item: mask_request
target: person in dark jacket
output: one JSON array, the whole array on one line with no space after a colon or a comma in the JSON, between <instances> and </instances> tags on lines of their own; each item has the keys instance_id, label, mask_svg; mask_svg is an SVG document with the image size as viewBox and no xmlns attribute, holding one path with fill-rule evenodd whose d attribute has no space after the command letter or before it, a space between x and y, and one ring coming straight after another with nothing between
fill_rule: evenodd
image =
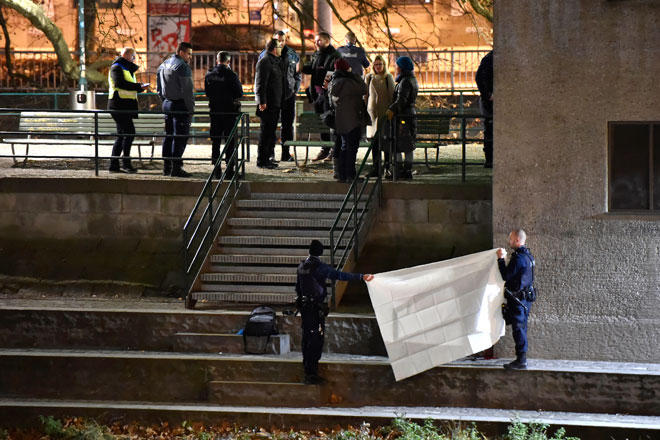
<instances>
[{"instance_id":1,"label":"person in dark jacket","mask_svg":"<svg viewBox=\"0 0 660 440\"><path fill-rule=\"evenodd\" d=\"M315 37L315 45L317 50L312 57L312 62L303 66L303 73L311 75L311 80L309 88L306 91L310 103L314 103L317 99L323 88L327 73L334 70L334 63L341 56L331 44L331 36L326 32L319 32ZM324 147L315 158L316 161L327 159L331 160L330 148ZM326 141L331 141L331 134L325 133L321 135L321 140Z\"/></svg>"},{"instance_id":2,"label":"person in dark jacket","mask_svg":"<svg viewBox=\"0 0 660 440\"><path fill-rule=\"evenodd\" d=\"M138 66L134 64L135 56L135 48L125 46L110 68L108 80L109 84L109 91L108 110L115 110L122 111L110 113L116 124L118 136L113 145L109 171L113 173L127 172L136 174L137 170L132 166L130 158L131 147L134 139L135 129L133 119L138 117L137 112L138 108L137 93L144 91L150 84L138 83L135 76ZM117 158L123 153L122 169ZM134 110L136 113L129 112Z\"/></svg>"},{"instance_id":3,"label":"person in dark jacket","mask_svg":"<svg viewBox=\"0 0 660 440\"><path fill-rule=\"evenodd\" d=\"M165 136L162 148L162 156L176 158L171 160L165 160L163 174L178 177L188 177L192 175L184 170L182 158L190 131L191 117L194 111L194 88L191 69L189 65L193 50L190 42L181 42L177 48L176 53L162 63L157 70L157 88L158 94L162 101L162 107L165 114Z\"/></svg>"},{"instance_id":4,"label":"person in dark jacket","mask_svg":"<svg viewBox=\"0 0 660 440\"><path fill-rule=\"evenodd\" d=\"M229 66L231 56L229 52L218 52L217 57L217 65L208 71L205 77L205 92L209 102L211 126L210 131L212 142L212 152L211 157L214 166L220 157L220 146L222 138L227 138L236 123L240 110L240 99L243 95L242 85L237 75ZM230 179L234 176L235 162L230 164L229 162L235 150L236 141L234 137L225 147L225 162L228 168L226 177ZM219 165L216 169L216 178L221 178L221 169Z\"/></svg>"},{"instance_id":5,"label":"person in dark jacket","mask_svg":"<svg viewBox=\"0 0 660 440\"><path fill-rule=\"evenodd\" d=\"M289 147L285 146L285 142L293 140L294 129L296 96L300 88L302 78L298 67L300 60L299 55L290 47L286 45L287 39L287 33L281 30L274 33L273 38L279 41L282 48L280 58L282 59L285 83L284 101L282 106L280 118L281 124L281 152L280 161L285 162L294 160L289 151ZM259 55L259 59L263 58L267 53L266 49ZM275 162L274 154L270 159Z\"/></svg>"},{"instance_id":6,"label":"person in dark jacket","mask_svg":"<svg viewBox=\"0 0 660 440\"><path fill-rule=\"evenodd\" d=\"M485 157L484 168L492 168L493 154L493 51L491 50L481 61L479 68L477 70L475 78L480 94L479 104L481 113L484 115L484 145L483 149Z\"/></svg>"},{"instance_id":7,"label":"person in dark jacket","mask_svg":"<svg viewBox=\"0 0 660 440\"><path fill-rule=\"evenodd\" d=\"M370 62L366 55L364 48L356 46L357 40L356 34L350 31L345 36L345 45L336 49L341 55L351 66L351 72L362 78L364 77L364 68L370 67Z\"/></svg>"},{"instance_id":8,"label":"person in dark jacket","mask_svg":"<svg viewBox=\"0 0 660 440\"><path fill-rule=\"evenodd\" d=\"M412 179L412 170L413 152L415 148L416 126L416 122L415 117L405 117L408 115L416 115L415 105L418 92L418 85L416 77L414 75L414 65L411 58L404 56L397 59L395 65L396 83L393 100L387 112L387 118L391 120L398 116L395 120L397 124L397 139L396 148L398 167L395 171L397 178L409 180ZM405 160L402 164L402 154L405 154Z\"/></svg>"},{"instance_id":9,"label":"person in dark jacket","mask_svg":"<svg viewBox=\"0 0 660 440\"><path fill-rule=\"evenodd\" d=\"M337 180L341 182L352 182L356 176L355 162L363 127L368 126L368 115L362 98L367 92L367 87L362 78L352 72L350 64L344 59L340 58L335 63L335 70L329 84L328 91L332 105L335 109L335 131L341 139L340 151L335 154L336 158Z\"/></svg>"},{"instance_id":10,"label":"person in dark jacket","mask_svg":"<svg viewBox=\"0 0 660 440\"><path fill-rule=\"evenodd\" d=\"M257 166L260 168L273 169L278 165L270 160L275 148L277 124L284 99L284 74L280 57L281 51L278 40L270 39L266 46L267 55L257 62L254 88L256 102L258 106L257 116L261 119L258 147Z\"/></svg>"},{"instance_id":11,"label":"person in dark jacket","mask_svg":"<svg viewBox=\"0 0 660 440\"><path fill-rule=\"evenodd\" d=\"M321 357L324 343L325 321L328 311L326 279L345 281L356 280L372 281L374 275L343 272L337 270L322 262L320 257L323 253L324 247L320 241L312 239L309 249L309 256L301 262L297 269L296 291L297 295L296 306L301 313L302 321L302 343L303 363L305 375L304 384L320 384L326 380L318 376L318 364Z\"/></svg>"},{"instance_id":12,"label":"person in dark jacket","mask_svg":"<svg viewBox=\"0 0 660 440\"><path fill-rule=\"evenodd\" d=\"M526 234L524 230L518 229L509 233L509 245L514 251L507 265L504 259L506 252L504 248L497 249L498 264L501 276L505 282L505 296L507 300L505 318L506 323L511 325L513 338L515 342L516 360L503 366L507 369L527 369L527 363L526 354L528 350L527 329L527 324L531 307L536 298L536 293L533 286L535 261L529 249L525 246L526 240Z\"/></svg>"}]
</instances>

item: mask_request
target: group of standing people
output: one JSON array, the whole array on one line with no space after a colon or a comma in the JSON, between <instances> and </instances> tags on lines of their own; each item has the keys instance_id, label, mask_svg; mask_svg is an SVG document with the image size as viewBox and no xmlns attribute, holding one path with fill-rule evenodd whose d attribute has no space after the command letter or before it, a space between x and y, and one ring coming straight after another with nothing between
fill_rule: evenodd
<instances>
[{"instance_id":1,"label":"group of standing people","mask_svg":"<svg viewBox=\"0 0 660 440\"><path fill-rule=\"evenodd\" d=\"M310 87L306 90L307 96L319 115L329 110L335 115L331 133L321 133L321 140L334 142L334 148L322 148L315 160L333 160L335 179L342 182L353 180L356 176L355 164L358 148L366 127L366 138L373 141L373 177L383 172L381 153L385 153L385 164L390 165L389 149L384 148L384 118L396 121L398 141L396 147L400 165L396 172L398 178L412 179L412 153L415 146L415 103L418 91L413 62L409 57L399 57L396 62L396 79L389 73L384 58L378 54L373 61L373 71L364 77L364 71L371 63L352 32L346 33L345 46L334 49L329 33L319 32L315 37L316 50L311 62L300 66L300 56L286 44L287 34L278 30L268 42L257 63L254 88L260 125L257 160L258 168L275 169L278 165L275 155L277 123L281 122L281 161L293 161L286 142L293 139L296 95L302 82L302 74L310 74ZM191 174L184 170L182 157L187 145L194 108L194 89L190 61L193 51L191 43L181 42L174 54L160 65L157 72L157 89L165 116L165 137L162 145L163 175L188 178ZM108 108L117 124L118 138L114 143L109 171L137 173L129 158L135 131L133 120L137 115L137 94L147 89L150 85L137 83L135 76L138 67L134 62L135 52L134 48L124 48L111 67L109 77L110 88ZM238 76L230 67L231 55L227 52L218 52L216 66L205 75L205 91L209 101L212 145L211 159L216 168L216 178L221 178L220 155L221 140L227 138L240 113L240 99L244 93ZM225 146L225 160L228 164L235 151L235 140ZM232 166L226 170L226 177L231 178L235 172Z\"/></svg>"}]
</instances>

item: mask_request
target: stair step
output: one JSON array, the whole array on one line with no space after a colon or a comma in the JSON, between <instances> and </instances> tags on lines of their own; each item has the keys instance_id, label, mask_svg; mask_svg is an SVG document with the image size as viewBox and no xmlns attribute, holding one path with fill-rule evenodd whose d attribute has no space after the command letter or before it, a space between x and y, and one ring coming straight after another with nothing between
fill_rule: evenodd
<instances>
[{"instance_id":1,"label":"stair step","mask_svg":"<svg viewBox=\"0 0 660 440\"><path fill-rule=\"evenodd\" d=\"M269 405L275 402L283 406L288 406L291 401L299 402L306 406L319 406L324 403L322 399L322 387L318 385L304 385L303 383L271 382L231 381L210 381L209 386L209 400L213 403L221 405L233 405L262 406Z\"/></svg>"},{"instance_id":2,"label":"stair step","mask_svg":"<svg viewBox=\"0 0 660 440\"><path fill-rule=\"evenodd\" d=\"M291 246L302 247L307 249L310 243L310 238L304 237L285 237L251 236L227 236L226 235L219 237L218 242L223 245L241 245L264 246ZM330 239L327 237L320 237L318 238L326 247L330 246ZM350 239L346 238L341 241L344 245L348 243Z\"/></svg>"},{"instance_id":3,"label":"stair step","mask_svg":"<svg viewBox=\"0 0 660 440\"><path fill-rule=\"evenodd\" d=\"M325 201L303 200L260 200L245 199L236 201L236 206L239 208L256 209L278 209L317 210L321 209L326 210L331 210L336 213L342 206L342 202L338 201ZM359 203L359 207L365 204L363 203Z\"/></svg>"},{"instance_id":4,"label":"stair step","mask_svg":"<svg viewBox=\"0 0 660 440\"><path fill-rule=\"evenodd\" d=\"M230 254L232 255L224 254L215 254L211 256L211 262L219 264L228 264L232 263L239 264L247 264L282 265L297 266L302 260L301 256L288 255L250 255Z\"/></svg>"},{"instance_id":5,"label":"stair step","mask_svg":"<svg viewBox=\"0 0 660 440\"><path fill-rule=\"evenodd\" d=\"M307 219L328 219L334 221L337 215L337 211L284 211L286 212L270 210L239 210L235 213L235 217L250 218L273 218L280 219L284 218ZM341 217L344 221L348 216L348 212L344 212Z\"/></svg>"},{"instance_id":6,"label":"stair step","mask_svg":"<svg viewBox=\"0 0 660 440\"><path fill-rule=\"evenodd\" d=\"M257 199L262 200L267 199L290 200L322 200L343 201L345 194L341 193L336 194L324 193L252 193L251 198L256 200Z\"/></svg>"},{"instance_id":7,"label":"stair step","mask_svg":"<svg viewBox=\"0 0 660 440\"><path fill-rule=\"evenodd\" d=\"M257 274L243 273L208 273L202 275L202 282L229 282L259 284L273 283L280 284L295 284L296 280L296 273L283 274L261 273Z\"/></svg>"},{"instance_id":8,"label":"stair step","mask_svg":"<svg viewBox=\"0 0 660 440\"><path fill-rule=\"evenodd\" d=\"M208 353L228 353L241 354L245 353L243 335L224 333L205 333L179 332L174 335L174 351L183 352ZM290 353L290 339L289 335L282 334L271 336L266 347L266 354L284 355Z\"/></svg>"},{"instance_id":9,"label":"stair step","mask_svg":"<svg viewBox=\"0 0 660 440\"><path fill-rule=\"evenodd\" d=\"M299 258L308 256L308 245L304 247L294 248L267 248L245 247L236 247L222 246L218 249L221 254L215 254L218 255L229 255L234 256L243 255L251 257L257 255L263 256L267 258L271 256L279 258L283 255L293 258Z\"/></svg>"},{"instance_id":10,"label":"stair step","mask_svg":"<svg viewBox=\"0 0 660 440\"><path fill-rule=\"evenodd\" d=\"M260 292L253 290L248 290L241 292L234 288L233 291L221 291L213 290L217 286L207 286L202 284L203 291L193 292L191 294L193 299L197 300L238 302L246 302L256 304L293 304L296 299L296 294L291 292L293 288L287 287L287 292ZM276 288L271 287L270 290L276 290Z\"/></svg>"},{"instance_id":11,"label":"stair step","mask_svg":"<svg viewBox=\"0 0 660 440\"><path fill-rule=\"evenodd\" d=\"M229 284L217 284L202 281L202 291L207 292L214 292L223 293L232 292L268 294L275 294L279 295L284 294L295 294L294 288L294 284L280 285L259 285ZM203 274L211 276L215 274Z\"/></svg>"},{"instance_id":12,"label":"stair step","mask_svg":"<svg viewBox=\"0 0 660 440\"><path fill-rule=\"evenodd\" d=\"M503 431L515 418L524 423L539 423L551 425L554 429L561 426L567 427L568 435L579 435L583 438L611 438L613 433L617 438L652 438L653 432L660 430L660 417L619 414L603 414L580 412L561 412L465 407L373 406L359 407L289 408L275 405L279 402L273 401L267 406L257 406L211 405L207 403L183 404L97 400L28 399L22 398L0 398L0 423L4 426L17 426L34 423L38 415L49 414L59 418L73 414L84 415L95 420L99 423L110 424L130 414L146 423L160 423L167 421L173 426L192 419L209 424L217 423L222 420L240 425L249 426L263 424L263 420L277 420L277 424L298 429L316 430L320 426L349 425L356 426L363 422L369 422L374 426L388 426L394 418L404 417L422 424L426 419L440 422L453 421L458 423L473 422L491 425L498 424ZM620 436L616 430L626 430L626 435Z\"/></svg>"},{"instance_id":13,"label":"stair step","mask_svg":"<svg viewBox=\"0 0 660 440\"><path fill-rule=\"evenodd\" d=\"M243 274L247 273L260 274L289 274L296 273L296 266L281 267L267 266L247 266L225 265L212 264L210 268L210 272L217 273L226 273Z\"/></svg>"},{"instance_id":14,"label":"stair step","mask_svg":"<svg viewBox=\"0 0 660 440\"><path fill-rule=\"evenodd\" d=\"M271 218L267 219L263 218L231 218L227 220L229 225L235 227L260 227L260 226L272 228L307 228L330 229L334 223L334 219L314 219L276 218Z\"/></svg>"},{"instance_id":15,"label":"stair step","mask_svg":"<svg viewBox=\"0 0 660 440\"><path fill-rule=\"evenodd\" d=\"M288 229L244 229L232 227L228 230L228 235L239 236L263 236L286 237L307 237L310 239L320 239L329 235L328 229L306 230L302 230L298 229L294 230Z\"/></svg>"}]
</instances>

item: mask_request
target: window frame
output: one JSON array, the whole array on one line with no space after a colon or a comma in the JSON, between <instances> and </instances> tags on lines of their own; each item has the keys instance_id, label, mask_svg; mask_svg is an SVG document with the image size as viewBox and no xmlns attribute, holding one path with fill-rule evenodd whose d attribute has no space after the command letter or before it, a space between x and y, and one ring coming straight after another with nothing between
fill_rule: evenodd
<instances>
[{"instance_id":1,"label":"window frame","mask_svg":"<svg viewBox=\"0 0 660 440\"><path fill-rule=\"evenodd\" d=\"M608 121L607 129L608 137L608 147L607 196L607 201L608 213L619 214L649 214L660 215L660 207L654 208L655 189L654 181L655 177L654 168L654 127L657 126L660 133L660 121ZM646 126L649 132L648 135L649 139L648 148L648 164L647 162L649 176L648 187L648 208L644 209L629 209L617 208L613 206L613 198L614 192L612 187L613 183L613 160L615 144L614 139L614 127L619 126L633 126L631 125Z\"/></svg>"}]
</instances>

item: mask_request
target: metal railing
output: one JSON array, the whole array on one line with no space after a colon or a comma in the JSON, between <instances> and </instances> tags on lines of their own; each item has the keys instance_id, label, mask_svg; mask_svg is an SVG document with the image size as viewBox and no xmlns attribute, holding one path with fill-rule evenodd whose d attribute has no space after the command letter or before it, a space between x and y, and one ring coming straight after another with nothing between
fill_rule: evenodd
<instances>
[{"instance_id":1,"label":"metal railing","mask_svg":"<svg viewBox=\"0 0 660 440\"><path fill-rule=\"evenodd\" d=\"M352 249L354 260L358 261L361 244L360 235L365 224L369 219L369 214L373 212L374 202L380 205L382 198L382 173L378 173L377 177L360 177L364 170L369 156L380 136L380 129L383 125L382 121L370 144L351 184L344 198L329 232L330 238L330 258L331 266L337 270L341 271L347 262ZM332 281L331 308L336 307L336 281ZM347 213L345 220L341 219ZM341 245L345 244L342 252Z\"/></svg>"},{"instance_id":2,"label":"metal railing","mask_svg":"<svg viewBox=\"0 0 660 440\"><path fill-rule=\"evenodd\" d=\"M119 133L115 129L101 128L99 124L101 115L116 113L128 113L148 116L159 115L165 116L164 112L107 110L71 110L18 109L0 108L0 121L1 127L11 125L14 129L0 131L0 144L11 144L14 151L14 145L26 145L26 154L0 154L0 158L24 159L83 159L93 160L95 176L99 176L101 160L120 159L143 160L143 156L110 156L100 154L100 147L111 147L113 143L108 141L124 135ZM71 140L70 147L88 146L93 147L93 154L89 155L72 154L68 155L56 154L28 154L29 145L48 145L49 139L58 139L60 145L69 145L64 141ZM24 113L37 113L42 120L41 124L52 124L53 128L45 127L30 130L21 130L19 121ZM164 129L160 131L139 131L132 136L136 139L151 138L153 142L148 145L156 147L161 139L165 137ZM150 156L149 161L162 161L183 160L187 162L208 162L209 158ZM189 135L170 135L166 137L194 139L210 139L210 132L203 130L191 130ZM241 158L241 174L245 173L245 160L249 161L249 146L246 139L241 147L248 151ZM56 124L62 119L71 120L72 126L71 130L64 129ZM239 120L246 121L248 135L249 133L249 115L241 112ZM206 112L194 112L193 115L208 117L214 113ZM86 123L76 123L74 119L85 120ZM134 142L133 149L138 148ZM12 118L16 121L7 121ZM109 124L114 125L111 119ZM108 124L107 120L103 121Z\"/></svg>"},{"instance_id":3,"label":"metal railing","mask_svg":"<svg viewBox=\"0 0 660 440\"><path fill-rule=\"evenodd\" d=\"M201 268L212 245L216 235L226 216L232 203L240 188L240 178L244 176L246 143L249 137L249 116L244 113L237 120L227 139L218 159L183 227L182 233L186 304L187 309L195 306L190 294L190 289ZM219 179L215 178L227 149L233 142L236 146L232 154L227 160L226 166ZM223 182L227 182L223 192ZM228 179L228 172L232 175Z\"/></svg>"},{"instance_id":4,"label":"metal railing","mask_svg":"<svg viewBox=\"0 0 660 440\"><path fill-rule=\"evenodd\" d=\"M435 148L441 148L446 145L457 144L461 144L461 159L459 162L453 161L441 161L438 156L432 165L460 165L461 169L461 181L466 182L466 170L468 166L484 166L484 161L467 161L467 145L471 143L476 143L483 144L485 140L483 137L468 137L468 130L483 131L482 127L477 127L469 128L467 120L482 120L486 117L478 112L466 110L464 111L456 111L440 110L438 111L419 112L414 115L397 115L387 124L389 133L388 140L392 167L391 172L393 181L397 180L397 171L399 167L397 155L397 146L400 141L399 131L395 127L399 127L402 120L409 120L413 118L417 120L449 120L449 135L437 140L437 144ZM428 165L427 151L425 151L426 162L412 161L415 165L423 164ZM450 135L453 130L454 134L458 130L458 135L454 136ZM451 128L456 125L458 121L458 128Z\"/></svg>"},{"instance_id":5,"label":"metal railing","mask_svg":"<svg viewBox=\"0 0 660 440\"><path fill-rule=\"evenodd\" d=\"M378 54L383 55L392 67L397 57L403 55L411 56L416 64L416 74L421 90L440 89L455 91L475 88L474 76L481 60L490 49L484 50L417 50L409 52L403 51L369 51L368 55L372 57ZM12 79L7 75L6 54L0 52L0 89L27 89L54 90L78 87L76 82L65 78L59 67L55 53L51 51L11 51L14 72L20 74ZM254 78L259 52L232 52L231 68L238 73L246 91L251 90ZM140 68L137 73L138 82L150 82L155 89L156 83L156 72L159 64L171 54L166 53L138 51L136 61ZM190 63L196 90L204 90L204 77L209 68L215 65L216 52L195 52ZM87 59L94 59L95 53L89 53ZM108 60L112 60L112 55L104 55ZM305 61L312 60L309 52ZM308 81L309 77L304 74L304 80Z\"/></svg>"}]
</instances>

